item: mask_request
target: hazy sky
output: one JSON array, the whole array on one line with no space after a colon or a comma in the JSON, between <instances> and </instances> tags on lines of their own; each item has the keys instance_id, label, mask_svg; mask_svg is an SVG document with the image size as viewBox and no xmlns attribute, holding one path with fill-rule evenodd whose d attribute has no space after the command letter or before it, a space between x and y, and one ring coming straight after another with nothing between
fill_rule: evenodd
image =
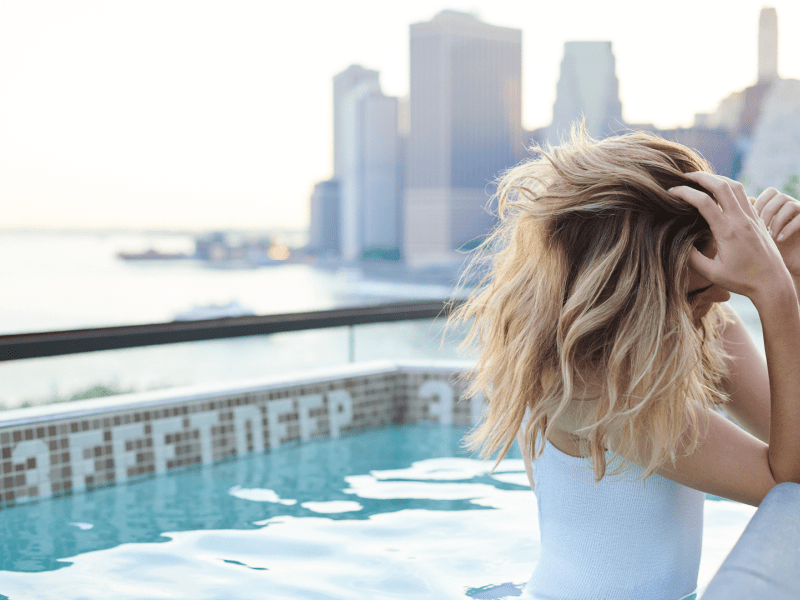
<instances>
[{"instance_id":1,"label":"hazy sky","mask_svg":"<svg viewBox=\"0 0 800 600\"><path fill-rule=\"evenodd\" d=\"M428 20L445 7L474 13L489 23L523 29L523 123L529 129L549 123L565 40L612 40L625 119L631 122L654 122L660 126L691 125L695 112L712 110L723 97L754 82L756 70L757 24L761 2L754 0L593 1L450 0L355 1L196 0L3 0L0 4L0 227L115 227L178 228L306 226L309 195L315 181L329 177L332 170L332 77L354 62L380 71L384 92L402 96L408 91L408 25ZM800 78L800 1L783 0L771 3L778 9L781 76Z\"/></svg>"}]
</instances>

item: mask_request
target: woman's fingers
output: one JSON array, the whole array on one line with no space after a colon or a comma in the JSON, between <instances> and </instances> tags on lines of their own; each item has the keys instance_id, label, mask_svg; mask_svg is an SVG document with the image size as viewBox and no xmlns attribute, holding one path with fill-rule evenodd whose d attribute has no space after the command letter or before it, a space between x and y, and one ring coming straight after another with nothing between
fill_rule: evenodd
<instances>
[{"instance_id":1,"label":"woman's fingers","mask_svg":"<svg viewBox=\"0 0 800 600\"><path fill-rule=\"evenodd\" d=\"M731 189L740 205L747 214L753 215L758 213L754 208L754 204L747 195L744 187L740 182L725 176L717 175L715 176L725 181ZM752 213L750 209L753 209Z\"/></svg>"},{"instance_id":2,"label":"woman's fingers","mask_svg":"<svg viewBox=\"0 0 800 600\"><path fill-rule=\"evenodd\" d=\"M764 209L770 200L774 197L779 194L778 190L774 188L770 187L763 191L759 196L756 202L755 207L758 214L763 217L763 213Z\"/></svg>"},{"instance_id":3,"label":"woman's fingers","mask_svg":"<svg viewBox=\"0 0 800 600\"><path fill-rule=\"evenodd\" d=\"M769 188L760 194L756 204L756 209L761 219L772 233L774 230L771 226L772 220L778 213L785 202L786 197L782 198L782 195L774 188Z\"/></svg>"},{"instance_id":4,"label":"woman's fingers","mask_svg":"<svg viewBox=\"0 0 800 600\"><path fill-rule=\"evenodd\" d=\"M788 223L776 232L772 232L777 242L781 242L787 240L800 231L800 214L796 214Z\"/></svg>"},{"instance_id":5,"label":"woman's fingers","mask_svg":"<svg viewBox=\"0 0 800 600\"><path fill-rule=\"evenodd\" d=\"M676 186L667 191L672 194L682 199L699 210L700 214L705 218L715 236L719 229L724 226L726 219L720 207L708 194L687 186Z\"/></svg>"},{"instance_id":6,"label":"woman's fingers","mask_svg":"<svg viewBox=\"0 0 800 600\"><path fill-rule=\"evenodd\" d=\"M740 183L718 176L699 171L685 174L687 178L697 183L710 192L723 211L734 210L738 207L746 214L754 218L756 215L755 211L747 198L744 188Z\"/></svg>"},{"instance_id":7,"label":"woman's fingers","mask_svg":"<svg viewBox=\"0 0 800 600\"><path fill-rule=\"evenodd\" d=\"M701 275L710 281L717 282L719 281L719 266L715 260L709 258L692 246L689 258L689 266Z\"/></svg>"},{"instance_id":8,"label":"woman's fingers","mask_svg":"<svg viewBox=\"0 0 800 600\"><path fill-rule=\"evenodd\" d=\"M789 196L779 192L773 188L769 188L759 196L757 203L758 211L761 218L768 227L771 234L774 239L781 241L796 233L799 225L794 222L800 213L800 202Z\"/></svg>"},{"instance_id":9,"label":"woman's fingers","mask_svg":"<svg viewBox=\"0 0 800 600\"><path fill-rule=\"evenodd\" d=\"M740 184L730 183L723 178L704 173L694 173L686 176L698 183L712 195L687 186L678 186L669 190L672 194L695 206L708 223L716 245L716 256L710 259L693 250L690 256L690 265L703 276L729 290L749 297L757 293L785 268L774 241L770 239L766 229Z\"/></svg>"},{"instance_id":10,"label":"woman's fingers","mask_svg":"<svg viewBox=\"0 0 800 600\"><path fill-rule=\"evenodd\" d=\"M785 239L791 233L787 230L789 225L800 213L800 203L789 198L779 209L772 218L769 227L772 237L777 240L780 236L781 240Z\"/></svg>"}]
</instances>

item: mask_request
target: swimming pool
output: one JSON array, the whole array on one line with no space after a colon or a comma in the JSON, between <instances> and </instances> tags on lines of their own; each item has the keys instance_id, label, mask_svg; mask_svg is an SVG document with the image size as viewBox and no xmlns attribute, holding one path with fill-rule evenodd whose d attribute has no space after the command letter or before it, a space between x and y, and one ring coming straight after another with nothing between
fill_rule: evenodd
<instances>
[{"instance_id":1,"label":"swimming pool","mask_svg":"<svg viewBox=\"0 0 800 600\"><path fill-rule=\"evenodd\" d=\"M488 464L465 455L458 446L467 428L426 423L382 428L309 443L285 444L269 452L87 492L0 510L0 593L11 600L84 598L147 599L176 598L241 600L260 599L511 598L530 575L538 556L535 496L528 488L519 454L511 455L493 475L487 475ZM707 500L700 584L704 588L756 509L729 502Z\"/></svg>"}]
</instances>

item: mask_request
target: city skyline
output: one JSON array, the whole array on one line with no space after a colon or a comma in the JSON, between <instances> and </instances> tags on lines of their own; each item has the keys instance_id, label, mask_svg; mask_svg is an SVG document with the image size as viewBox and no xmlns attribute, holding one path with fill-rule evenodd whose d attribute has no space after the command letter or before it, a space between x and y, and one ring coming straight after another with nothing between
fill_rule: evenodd
<instances>
[{"instance_id":1,"label":"city skyline","mask_svg":"<svg viewBox=\"0 0 800 600\"><path fill-rule=\"evenodd\" d=\"M303 4L274 11L260 4L107 2L34 2L0 5L0 202L3 208L0 227L98 228L107 227L199 229L218 227L304 227L308 220L308 199L315 183L333 175L331 78L354 63L379 71L383 92L393 97L408 94L408 33L411 23L427 21L444 8L474 12L487 24L523 30L523 126L528 129L549 125L565 40L612 41L625 121L663 126L691 125L694 113L712 111L725 96L756 82L757 32L761 2L741 2L733 13L725 2L674 2L667 13L632 2L574 3L565 8L518 2L415 2L377 6L373 3ZM779 27L779 69L781 76L800 78L800 43L793 34L800 22L800 7L785 1L775 3Z\"/></svg>"},{"instance_id":2,"label":"city skyline","mask_svg":"<svg viewBox=\"0 0 800 600\"><path fill-rule=\"evenodd\" d=\"M458 250L478 244L495 224L495 217L487 210L487 182L520 159L523 147L521 121L521 30L488 24L471 15L453 11L441 11L430 21L413 24L410 30L410 81L409 124L403 196L404 231L401 252L406 264L419 266L458 260Z\"/></svg>"}]
</instances>

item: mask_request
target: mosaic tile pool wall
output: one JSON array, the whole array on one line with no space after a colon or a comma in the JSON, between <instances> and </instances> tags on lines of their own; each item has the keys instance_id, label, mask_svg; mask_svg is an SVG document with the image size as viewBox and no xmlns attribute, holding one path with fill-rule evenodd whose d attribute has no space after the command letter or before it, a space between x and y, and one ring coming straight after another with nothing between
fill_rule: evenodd
<instances>
[{"instance_id":1,"label":"mosaic tile pool wall","mask_svg":"<svg viewBox=\"0 0 800 600\"><path fill-rule=\"evenodd\" d=\"M22 502L76 492L222 460L316 438L337 437L346 432L424 420L464 426L476 422L484 406L481 398L464 398L464 382L457 378L469 365L465 363L429 364L372 363L291 378L266 380L212 387L175 389L9 411L0 414L0 508Z\"/></svg>"}]
</instances>

